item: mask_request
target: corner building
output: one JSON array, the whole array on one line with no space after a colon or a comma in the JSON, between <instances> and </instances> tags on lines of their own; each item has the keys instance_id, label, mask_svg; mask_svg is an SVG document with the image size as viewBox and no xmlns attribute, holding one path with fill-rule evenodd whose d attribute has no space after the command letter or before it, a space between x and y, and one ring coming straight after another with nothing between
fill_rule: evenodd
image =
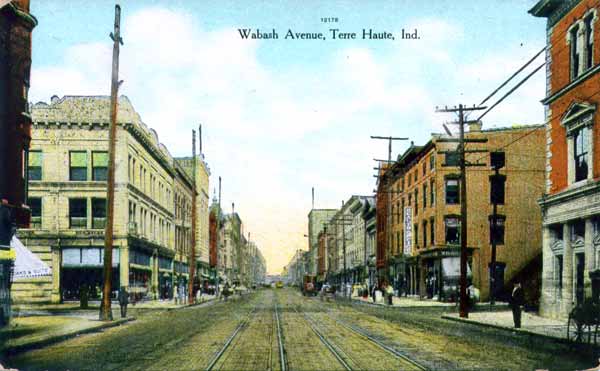
<instances>
[{"instance_id":1,"label":"corner building","mask_svg":"<svg viewBox=\"0 0 600 371\"><path fill-rule=\"evenodd\" d=\"M599 92L600 80L600 57L599 6L596 1L585 0L560 2L544 0L538 2L529 12L534 16L547 18L546 85L546 97L541 101L546 107L546 140L545 151L546 165L545 194L539 201L543 214L543 284L540 313L545 316L557 318L566 318L573 307L593 296L598 299L599 293L591 288L600 282L600 137L598 104L600 100Z\"/></svg>"},{"instance_id":2,"label":"corner building","mask_svg":"<svg viewBox=\"0 0 600 371\"><path fill-rule=\"evenodd\" d=\"M33 127L29 166L29 200L32 212L31 228L18 231L21 241L52 268L52 276L15 282L12 292L17 302L56 302L78 298L82 287L88 286L91 299L99 298L102 278L104 232L106 213L106 182L108 159L108 123L110 99L106 96L67 96L60 98L53 96L50 104L37 103L32 108ZM172 287L175 274L183 278L187 277L187 252L191 244L191 211L192 180L174 161L165 146L160 143L156 132L144 124L126 96L120 96L118 108L116 148L113 271L113 295L121 285L126 287L134 299L152 299L169 296L168 287ZM175 220L182 228L175 241ZM175 203L175 189L182 198Z\"/></svg>"}]
</instances>

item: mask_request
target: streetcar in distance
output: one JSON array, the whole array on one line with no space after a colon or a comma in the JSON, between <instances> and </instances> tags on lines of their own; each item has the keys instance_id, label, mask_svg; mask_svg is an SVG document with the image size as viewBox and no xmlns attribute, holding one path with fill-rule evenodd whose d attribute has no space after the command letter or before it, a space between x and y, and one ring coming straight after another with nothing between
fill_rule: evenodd
<instances>
[{"instance_id":1,"label":"streetcar in distance","mask_svg":"<svg viewBox=\"0 0 600 371\"><path fill-rule=\"evenodd\" d=\"M283 288L283 282L281 281L277 281L276 286L276 288Z\"/></svg>"},{"instance_id":2,"label":"streetcar in distance","mask_svg":"<svg viewBox=\"0 0 600 371\"><path fill-rule=\"evenodd\" d=\"M301 289L304 296L316 296L317 292L316 287L316 276L312 275L305 275L303 279L303 284Z\"/></svg>"}]
</instances>

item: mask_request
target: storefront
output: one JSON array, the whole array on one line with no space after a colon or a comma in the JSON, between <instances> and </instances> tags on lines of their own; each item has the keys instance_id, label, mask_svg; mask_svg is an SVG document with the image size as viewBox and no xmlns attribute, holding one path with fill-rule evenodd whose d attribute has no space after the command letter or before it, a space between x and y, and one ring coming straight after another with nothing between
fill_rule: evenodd
<instances>
[{"instance_id":1,"label":"storefront","mask_svg":"<svg viewBox=\"0 0 600 371\"><path fill-rule=\"evenodd\" d=\"M89 300L101 300L103 282L104 250L100 247L66 247L61 250L62 256L62 262L60 274L60 284L62 300L80 300L82 293L86 293ZM119 275L119 249L113 249L112 264L112 297L116 298L120 286Z\"/></svg>"},{"instance_id":2,"label":"storefront","mask_svg":"<svg viewBox=\"0 0 600 371\"><path fill-rule=\"evenodd\" d=\"M421 260L420 267L422 271L420 282L423 288L421 294L430 299L453 302L457 301L458 297L460 278L460 250L457 248L437 248L420 254ZM471 281L471 263L469 258L467 266L467 280Z\"/></svg>"},{"instance_id":3,"label":"storefront","mask_svg":"<svg viewBox=\"0 0 600 371\"><path fill-rule=\"evenodd\" d=\"M152 261L151 256L148 252L132 249L129 255L129 292L131 300L138 301L148 299L151 294L152 280Z\"/></svg>"},{"instance_id":4,"label":"storefront","mask_svg":"<svg viewBox=\"0 0 600 371\"><path fill-rule=\"evenodd\" d=\"M173 281L173 268L172 270L173 263L171 258L159 256L158 258L159 276L158 274L159 282L159 299L173 299L173 291L172 287Z\"/></svg>"}]
</instances>

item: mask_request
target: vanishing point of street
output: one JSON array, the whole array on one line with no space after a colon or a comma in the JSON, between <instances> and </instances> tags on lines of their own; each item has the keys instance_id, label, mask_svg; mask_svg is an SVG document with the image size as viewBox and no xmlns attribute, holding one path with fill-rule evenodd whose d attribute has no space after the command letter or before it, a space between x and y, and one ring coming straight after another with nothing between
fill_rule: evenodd
<instances>
[{"instance_id":1,"label":"vanishing point of street","mask_svg":"<svg viewBox=\"0 0 600 371\"><path fill-rule=\"evenodd\" d=\"M226 301L217 301L173 311L155 311L139 316L137 320L127 325L80 337L12 357L10 366L25 370L122 370L201 370L486 370L534 370L538 369L567 370L582 369L592 364L590 357L566 345L534 339L527 336L473 326L441 319L441 310L437 308L390 308L365 304L351 304L341 299L306 298L293 288L265 289Z\"/></svg>"}]
</instances>

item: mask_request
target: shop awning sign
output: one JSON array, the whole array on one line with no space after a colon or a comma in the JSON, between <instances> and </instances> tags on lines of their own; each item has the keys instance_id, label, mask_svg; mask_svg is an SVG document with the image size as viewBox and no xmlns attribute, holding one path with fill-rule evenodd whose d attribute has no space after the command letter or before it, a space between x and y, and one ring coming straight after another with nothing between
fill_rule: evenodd
<instances>
[{"instance_id":1,"label":"shop awning sign","mask_svg":"<svg viewBox=\"0 0 600 371\"><path fill-rule=\"evenodd\" d=\"M26 279L43 276L51 276L52 272L48 265L23 245L19 239L14 235L11 241L11 247L15 249L16 253L16 256L14 268L13 280Z\"/></svg>"},{"instance_id":2,"label":"shop awning sign","mask_svg":"<svg viewBox=\"0 0 600 371\"><path fill-rule=\"evenodd\" d=\"M411 256L412 250L412 207L404 207L404 245L403 252L405 256Z\"/></svg>"}]
</instances>

